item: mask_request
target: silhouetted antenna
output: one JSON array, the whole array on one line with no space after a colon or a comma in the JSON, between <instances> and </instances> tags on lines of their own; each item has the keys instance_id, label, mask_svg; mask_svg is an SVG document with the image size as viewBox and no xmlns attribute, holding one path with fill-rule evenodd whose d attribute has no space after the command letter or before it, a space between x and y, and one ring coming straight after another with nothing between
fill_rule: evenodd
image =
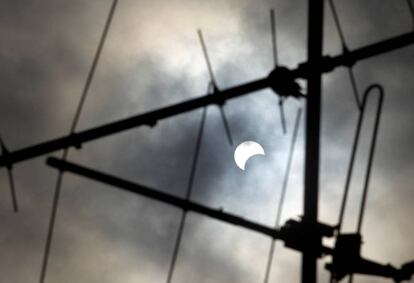
<instances>
[{"instance_id":1,"label":"silhouetted antenna","mask_svg":"<svg viewBox=\"0 0 414 283\"><path fill-rule=\"evenodd\" d=\"M76 127L79 121L80 115L84 104L100 57L107 35L117 4L118 0L113 0L110 9L96 52L90 69L84 86L78 106L76 111L74 117L70 130L70 135L74 135ZM42 264L39 283L44 283L46 277L48 262L53 235L57 211L59 203L62 182L63 180L63 171L59 171L56 183L52 206L51 215L49 221L49 223ZM63 151L62 155L62 159L66 160L69 152L69 148L67 146Z\"/></svg>"},{"instance_id":2,"label":"silhouetted antenna","mask_svg":"<svg viewBox=\"0 0 414 283\"><path fill-rule=\"evenodd\" d=\"M18 205L13 176L12 165L8 165L6 171L7 169L7 174L8 178L10 191L11 195L12 203L14 212L17 213L18 211ZM8 152L8 151L0 135L0 142L1 156L7 156Z\"/></svg>"},{"instance_id":3,"label":"silhouetted antenna","mask_svg":"<svg viewBox=\"0 0 414 283\"><path fill-rule=\"evenodd\" d=\"M134 128L142 126L153 126L156 122L212 104L219 105L228 100L250 94L263 89L270 88L274 90L277 94L297 98L307 98L300 91L300 87L294 80L301 78L305 79L312 73L309 61L298 64L298 68L292 69L280 67L272 71L269 75L225 89L220 91L220 95L206 95L157 109L135 115L99 126L75 132L76 134L63 136L15 150L9 152L8 157L0 156L0 168L37 157L45 155L69 147L78 147L82 144L88 142ZM350 51L347 53L334 56L326 56L322 57L323 62L320 66L320 73L328 73L340 66L347 66L353 62L359 61L369 58L407 46L414 43L414 32L410 32L396 36Z\"/></svg>"},{"instance_id":4,"label":"silhouetted antenna","mask_svg":"<svg viewBox=\"0 0 414 283\"><path fill-rule=\"evenodd\" d=\"M368 192L368 188L371 172L375 149L377 135L382 108L384 92L382 86L378 84L373 84L366 89L364 93L363 100L360 111L353 143L351 154L350 162L347 173L345 185L344 194L341 203L339 218L337 228L339 236L341 231L349 190L350 182L352 175L355 158L358 147L363 120L365 113L367 101L374 88L378 90L378 102L372 137L371 141L367 167L366 172L361 203L359 216L358 218L357 233L360 234L364 214L365 210L366 200ZM348 283L352 283L354 275L350 274ZM330 282L334 282L332 275L331 276Z\"/></svg>"},{"instance_id":5,"label":"silhouetted antenna","mask_svg":"<svg viewBox=\"0 0 414 283\"><path fill-rule=\"evenodd\" d=\"M271 32L272 46L273 54L274 68L276 69L278 66L278 61L277 38L276 22L275 17L274 9L271 9L270 12ZM280 113L281 121L283 133L286 134L287 130L286 129L286 121L285 117L283 104L285 99L280 94L279 96L279 104L278 102Z\"/></svg>"},{"instance_id":6,"label":"silhouetted antenna","mask_svg":"<svg viewBox=\"0 0 414 283\"><path fill-rule=\"evenodd\" d=\"M344 53L348 53L349 51L345 39L342 27L341 26L337 12L335 5L334 0L329 0L328 2L331 9L334 20L334 22L338 32L342 46L343 51ZM347 65L352 88L356 103L358 108L361 109L361 105L360 98L356 82L356 79L353 70L353 65L354 63Z\"/></svg>"},{"instance_id":7,"label":"silhouetted antenna","mask_svg":"<svg viewBox=\"0 0 414 283\"><path fill-rule=\"evenodd\" d=\"M286 191L292 163L294 150L296 142L298 132L300 124L302 110L300 107L297 111L295 123L292 138L289 151L287 164L280 195L274 228L279 230L280 225L281 217L285 200ZM274 255L275 243L272 239L271 246L269 252L267 264L265 274L264 283L268 283Z\"/></svg>"},{"instance_id":8,"label":"silhouetted antenna","mask_svg":"<svg viewBox=\"0 0 414 283\"><path fill-rule=\"evenodd\" d=\"M40 282L44 283L53 234L64 171L68 171L138 194L172 205L183 210L168 275L167 282L171 282L183 234L187 212L192 211L272 237L284 241L286 247L302 252L302 283L316 283L317 259L325 255L332 255L332 263L328 268L332 275L331 279L339 280L349 274L352 282L352 273L359 273L393 278L396 282L409 279L414 271L414 263L410 262L397 269L389 265L382 265L365 259L360 256L361 230L365 209L383 100L383 88L377 84L369 86L364 93L361 105L352 66L355 62L414 43L414 31L351 51L348 50L333 0L329 2L343 48L343 55L331 56L322 56L323 28L323 0L309 1L308 61L300 64L295 70L278 65L275 13L272 9L270 13L274 68L268 76L220 91L217 86L201 30L198 31L210 78L207 95L107 124L74 133L91 84L118 0L113 0L112 5L73 120L69 135L9 153L0 138L2 153L0 157L0 167L7 167L14 205L17 210L11 166L15 163L58 150L64 149L62 159L48 158L47 164L59 170L55 191L41 271ZM301 98L306 97L305 166L304 191L304 214L301 221L290 220L278 230L280 220L300 121L301 109L298 110L276 217L275 229L245 219L231 214L190 201L203 134L208 104L220 105L220 112L226 132L231 145L232 139L226 117L222 106L226 100L266 88L272 88L279 96L279 102L282 125L285 133L286 129L283 107L284 100L288 97ZM140 126L153 125L160 120L203 107L185 200L98 171L67 162L70 146L80 147L82 143ZM322 74L330 71L339 66L347 66L356 101L360 111L342 203L334 248L327 247L322 244L322 237L333 237L335 227L318 222L318 195ZM351 176L367 101L369 96L374 89L378 90L379 97L369 154L356 234L346 235L340 234ZM272 240L266 272L265 282L268 281L275 246ZM308 83L307 95L305 97L296 79L305 78ZM408 0L409 7L414 20L413 4ZM348 245L352 248L349 254Z\"/></svg>"},{"instance_id":9,"label":"silhouetted antenna","mask_svg":"<svg viewBox=\"0 0 414 283\"><path fill-rule=\"evenodd\" d=\"M202 116L200 122L193 159L186 193L185 198L186 202L190 200L194 182L195 175L197 167L200 151L204 129L207 112L207 107L204 107L202 111ZM167 278L167 283L171 283L173 275L175 268L176 261L181 243L182 236L185 224L187 214L187 210L183 210L175 243L173 253ZM207 89L207 93L214 91L214 87L212 82L210 82Z\"/></svg>"},{"instance_id":10,"label":"silhouetted antenna","mask_svg":"<svg viewBox=\"0 0 414 283\"><path fill-rule=\"evenodd\" d=\"M339 233L341 231L343 220L345 213L346 206L350 183L352 176L353 168L358 147L360 136L361 129L366 107L367 100L373 89L378 89L379 93L378 104L377 108L376 117L373 130L373 134L370 147L369 157L365 180L363 191L363 199L361 204L361 208L359 218L357 231L359 232L361 227L366 198L371 170L373 158L375 147L377 134L382 107L383 101L383 87L377 84L373 84L366 89L364 93L362 107L360 111L352 147L351 154L350 162L348 168L345 185L344 194L342 198L337 228Z\"/></svg>"},{"instance_id":11,"label":"silhouetted antenna","mask_svg":"<svg viewBox=\"0 0 414 283\"><path fill-rule=\"evenodd\" d=\"M366 103L370 93L375 89L378 91L378 102L375 120L371 142L370 147L368 163L364 184L363 193L360 210L358 222L357 231L359 233L362 227L362 223L365 211L366 201L371 173L372 166L375 150L377 136L382 109L383 99L384 95L384 91L382 86L378 84L374 84L367 88L364 94L363 105L363 109L365 110ZM361 120L364 118L362 116Z\"/></svg>"},{"instance_id":12,"label":"silhouetted antenna","mask_svg":"<svg viewBox=\"0 0 414 283\"><path fill-rule=\"evenodd\" d=\"M197 30L197 31L200 41L207 66L210 77L210 80L213 86L213 93L214 95L218 95L220 94L220 90L219 90L215 79L210 60L208 54L206 46L202 33L201 29ZM224 107L223 105L219 105L220 113L223 123L225 131L229 141L230 145L233 145L233 140L231 134L230 128L223 108Z\"/></svg>"}]
</instances>

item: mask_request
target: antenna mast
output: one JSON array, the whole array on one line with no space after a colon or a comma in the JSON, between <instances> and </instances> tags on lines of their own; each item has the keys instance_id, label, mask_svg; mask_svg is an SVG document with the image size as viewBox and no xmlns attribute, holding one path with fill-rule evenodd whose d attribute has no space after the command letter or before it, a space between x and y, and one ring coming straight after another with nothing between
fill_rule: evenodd
<instances>
[{"instance_id":1,"label":"antenna mast","mask_svg":"<svg viewBox=\"0 0 414 283\"><path fill-rule=\"evenodd\" d=\"M306 103L305 164L304 208L303 222L308 231L308 235L309 243L303 251L302 258L302 283L316 283L317 277L317 248L320 244L321 239L317 236L316 227L318 215L318 196L319 174L319 150L320 128L321 88L321 78L322 74L321 65L322 53L323 31L323 0L308 0L308 62L312 71L307 73L307 90L308 88Z\"/></svg>"}]
</instances>

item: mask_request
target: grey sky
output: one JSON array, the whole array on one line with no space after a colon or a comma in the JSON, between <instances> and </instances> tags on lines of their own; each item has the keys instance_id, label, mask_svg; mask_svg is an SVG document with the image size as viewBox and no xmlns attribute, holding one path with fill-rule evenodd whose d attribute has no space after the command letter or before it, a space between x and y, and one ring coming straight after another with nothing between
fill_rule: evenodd
<instances>
[{"instance_id":1,"label":"grey sky","mask_svg":"<svg viewBox=\"0 0 414 283\"><path fill-rule=\"evenodd\" d=\"M276 12L280 64L293 67L306 59L307 1L252 0L202 1L175 0L133 1L120 0L78 128L84 129L201 95L206 91L208 75L196 32L199 27L203 30L218 84L223 88L267 75L272 66L269 19L269 9L273 7ZM0 0L0 133L10 150L16 149L67 134L111 1L18 1ZM46 282L163 282L166 277L180 214L179 210L66 173ZM358 63L354 68L360 93L371 83L383 83L386 94L363 229L364 244L362 250L364 256L397 266L414 258L413 227L414 173L413 128L414 54L412 46ZM233 148L228 144L218 110L215 106L210 107L192 197L195 201L269 225L273 225L296 111L303 103L289 98L286 104L288 135L282 135L276 95L268 90L226 102L225 109L235 141L256 140L265 147L266 157L249 160L246 171L240 171L233 162ZM70 151L70 160L183 197L187 185L201 110L159 122L155 128L142 127L86 144L81 151ZM12 211L5 169L0 170L0 282L29 283L38 281L56 173L45 165L45 156L17 164L14 168L20 211L16 216ZM262 282L270 240L263 236L191 213L187 222L173 282ZM357 114L346 69L339 68L324 77L321 168L320 221L336 224ZM412 30L412 21L405 1L353 0L335 0L348 45L353 49ZM303 128L302 124L292 167L283 219L295 218L302 213L303 179ZM352 232L355 228L372 121L368 119L356 168L345 224L345 231ZM271 277L272 281L299 282L300 255L278 243ZM342 52L330 11L325 9L325 53L333 55ZM356 276L355 283L386 282L382 279ZM328 275L321 262L320 282L327 282Z\"/></svg>"}]
</instances>

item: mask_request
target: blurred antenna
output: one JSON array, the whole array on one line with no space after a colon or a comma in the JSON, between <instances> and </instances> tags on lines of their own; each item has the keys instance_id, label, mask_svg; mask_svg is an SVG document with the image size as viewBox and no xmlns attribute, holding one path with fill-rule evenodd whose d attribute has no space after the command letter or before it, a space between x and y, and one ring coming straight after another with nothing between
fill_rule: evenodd
<instances>
[{"instance_id":1,"label":"blurred antenna","mask_svg":"<svg viewBox=\"0 0 414 283\"><path fill-rule=\"evenodd\" d=\"M18 205L13 176L12 165L8 165L7 168L7 173L11 195L13 208L14 212L17 213L18 211ZM8 155L8 151L1 137L0 138L0 142L1 154L2 156L6 156Z\"/></svg>"},{"instance_id":2,"label":"blurred antenna","mask_svg":"<svg viewBox=\"0 0 414 283\"><path fill-rule=\"evenodd\" d=\"M199 28L197 31L202 48L205 59L207 66L210 78L213 88L213 94L215 95L219 95L220 91L218 88L215 77L213 72L211 63L208 54L205 42L203 36L202 32ZM219 105L220 111L220 113L226 134L230 145L233 145L233 141L229 125L223 108L224 107L223 105Z\"/></svg>"},{"instance_id":3,"label":"blurred antenna","mask_svg":"<svg viewBox=\"0 0 414 283\"><path fill-rule=\"evenodd\" d=\"M270 13L274 68L267 76L220 91L217 85L201 31L198 32L210 77L208 95L110 123L91 129L75 132L84 103L116 8L117 0L113 0L112 5L75 114L69 135L12 152L8 151L0 138L2 154L0 158L0 167L6 166L9 170L9 180L15 209L17 212L17 204L11 167L14 163L63 149L62 160L49 159L48 164L60 170L56 184L43 261L40 281L44 283L61 187L63 180L63 171L67 170L129 191L179 207L183 212L167 281L171 281L179 249L187 211L194 211L210 217L279 239L285 242L285 246L302 253L302 283L315 283L317 276L317 259L325 255L330 255L333 259L338 256L338 238L334 248L323 246L321 238L334 236L334 227L319 222L318 215L319 168L322 74L330 72L338 66L346 66L350 68L350 74L356 100L360 110L356 136L358 137L368 95L375 88L379 90L379 99L363 192L357 230L359 239L365 209L369 182L379 122L382 107L383 89L379 84L372 85L365 91L362 106L359 101L354 75L351 68L357 61L387 52L414 43L414 32L404 34L351 51L347 48L333 0L330 3L344 51L341 55L331 57L322 55L324 0L309 1L308 34L308 61L302 63L295 69L278 66L275 13L272 9ZM220 209L213 209L190 201L207 109L207 105L214 104L219 105L224 126L231 145L232 138L222 105L226 100L266 88L271 88L283 98L279 104L284 132L286 130L283 106L283 99L290 96L297 98L306 97L305 164L304 193L304 214L301 221L290 220L278 230L224 212ZM166 194L90 169L66 162L70 146L79 146L83 143L139 126L155 124L159 120L197 109L204 107L185 200ZM378 268L374 273L370 267L375 262L364 260L369 266L364 270L346 270L352 282L352 273L358 272L362 274L375 275L389 278L406 279L411 275L414 266L412 262L403 265L396 278L390 273L389 265ZM277 213L275 227L279 226L300 118L301 110L298 111ZM308 88L306 96L301 92L300 85L295 81L299 78L306 78ZM270 250L265 282L268 280L274 249L274 241ZM412 3L408 0L409 7L414 19ZM340 211L342 215L345 206ZM335 270L335 266L330 269Z\"/></svg>"}]
</instances>

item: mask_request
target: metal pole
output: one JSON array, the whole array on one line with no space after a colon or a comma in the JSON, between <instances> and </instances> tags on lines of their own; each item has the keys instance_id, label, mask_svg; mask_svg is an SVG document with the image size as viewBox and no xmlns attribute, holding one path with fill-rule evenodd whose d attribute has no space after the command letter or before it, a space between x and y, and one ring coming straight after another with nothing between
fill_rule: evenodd
<instances>
[{"instance_id":1,"label":"metal pole","mask_svg":"<svg viewBox=\"0 0 414 283\"><path fill-rule=\"evenodd\" d=\"M308 60L310 68L307 77L307 84L308 88L306 108L306 131L305 180L304 203L304 215L303 219L304 223L308 229L309 240L303 252L302 259L302 283L316 283L317 277L317 249L320 244L315 230L318 216L318 193L319 171L319 148L320 126L321 92L321 82L322 70L321 66L322 52L323 28L323 0L308 0Z\"/></svg>"},{"instance_id":2,"label":"metal pole","mask_svg":"<svg viewBox=\"0 0 414 283\"><path fill-rule=\"evenodd\" d=\"M68 136L58 138L17 150L11 151L0 156L0 168L33 158L62 149L73 146L78 147L83 143L144 125L154 125L157 121L213 104L221 105L227 100L253 92L269 87L276 82L266 77L260 79L220 91L218 95L207 95L180 103L145 113L97 127L78 132ZM330 72L335 68L341 66L348 66L353 64L357 61L397 49L414 43L414 32L410 32L402 35L351 51L347 53L332 57L326 55L317 67L313 67L307 62L299 64L298 68L291 70L291 73L294 78L306 78L319 67L319 70L323 72Z\"/></svg>"},{"instance_id":3,"label":"metal pole","mask_svg":"<svg viewBox=\"0 0 414 283\"><path fill-rule=\"evenodd\" d=\"M180 208L186 211L192 211L202 215L234 225L269 236L274 239L283 239L278 229L276 229L260 224L251 221L235 215L225 212L221 209L214 209L197 203L155 190L151 188L135 183L107 174L82 166L63 160L55 158L48 158L46 163L50 166L62 171L66 171L124 190L158 201ZM329 248L324 248L324 251L329 252Z\"/></svg>"}]
</instances>

